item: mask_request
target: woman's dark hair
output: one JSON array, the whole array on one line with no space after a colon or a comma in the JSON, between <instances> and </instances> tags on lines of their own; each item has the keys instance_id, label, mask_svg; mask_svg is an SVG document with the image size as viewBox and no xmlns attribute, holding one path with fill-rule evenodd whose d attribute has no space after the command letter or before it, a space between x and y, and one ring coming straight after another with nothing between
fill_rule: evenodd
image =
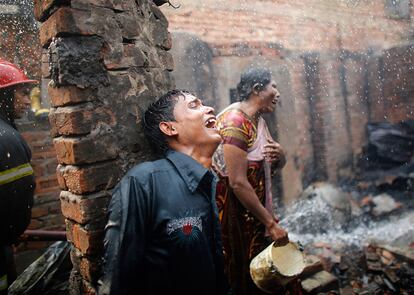
<instances>
[{"instance_id":1,"label":"woman's dark hair","mask_svg":"<svg viewBox=\"0 0 414 295\"><path fill-rule=\"evenodd\" d=\"M4 120L8 123L15 128L14 119L15 115L14 114L14 100L15 88L13 87L7 87L5 88L1 88L0 91L0 118Z\"/></svg>"},{"instance_id":2,"label":"woman's dark hair","mask_svg":"<svg viewBox=\"0 0 414 295\"><path fill-rule=\"evenodd\" d=\"M247 100L252 92L255 84L258 84L257 90L261 91L270 83L272 78L269 70L260 68L249 69L241 74L240 80L237 86L237 90L240 101Z\"/></svg>"},{"instance_id":3,"label":"woman's dark hair","mask_svg":"<svg viewBox=\"0 0 414 295\"><path fill-rule=\"evenodd\" d=\"M175 105L179 97L187 95L192 95L189 91L183 90L171 90L157 99L157 100L148 107L144 114L142 124L144 133L146 137L152 146L157 152L164 153L169 149L165 136L159 128L159 124L162 122L175 121L175 118L173 113Z\"/></svg>"}]
</instances>

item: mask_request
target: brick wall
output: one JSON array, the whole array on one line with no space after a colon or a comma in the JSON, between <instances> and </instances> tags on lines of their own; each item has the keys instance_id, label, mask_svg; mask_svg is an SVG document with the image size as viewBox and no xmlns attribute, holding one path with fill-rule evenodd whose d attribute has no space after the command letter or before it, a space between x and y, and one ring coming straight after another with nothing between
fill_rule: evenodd
<instances>
[{"instance_id":1,"label":"brick wall","mask_svg":"<svg viewBox=\"0 0 414 295\"><path fill-rule=\"evenodd\" d=\"M409 1L381 1L371 0L367 1L351 0L258 0L254 1L234 0L224 1L206 0L202 1L180 0L180 9L174 9L166 5L161 8L169 20L171 32L180 31L191 33L196 35L220 52L225 52L237 43L250 43L278 44L287 49L303 51L330 51L339 47L351 51L364 50L369 47L378 49L392 47L407 39L412 33L411 18L413 11L410 7ZM406 17L400 17L392 11L393 2L396 7L402 2L409 2L406 6Z\"/></svg>"},{"instance_id":2,"label":"brick wall","mask_svg":"<svg viewBox=\"0 0 414 295\"><path fill-rule=\"evenodd\" d=\"M96 283L100 273L104 228L106 221L106 210L111 191L124 173L134 165L149 158L150 153L139 127L142 110L157 97L173 87L169 72L173 67L172 56L167 52L171 47L171 39L167 30L168 22L159 9L150 1L96 1L92 0L44 1L35 1L35 16L41 22L40 35L41 46L47 51L49 67L43 67L43 78L50 79L49 92L52 108L49 116L53 141L59 164L57 170L58 181L62 191L60 195L62 212L66 219L67 236L74 246L71 256L74 266L70 281L72 294L94 294Z\"/></svg>"},{"instance_id":3,"label":"brick wall","mask_svg":"<svg viewBox=\"0 0 414 295\"><path fill-rule=\"evenodd\" d=\"M371 57L368 64L369 72L369 83L368 87L369 95L369 103L371 107L370 114L371 120L375 122L386 120L395 123L401 120L414 118L414 85L413 81L414 75L414 69L413 65L414 59L414 45L408 45L392 48Z\"/></svg>"}]
</instances>

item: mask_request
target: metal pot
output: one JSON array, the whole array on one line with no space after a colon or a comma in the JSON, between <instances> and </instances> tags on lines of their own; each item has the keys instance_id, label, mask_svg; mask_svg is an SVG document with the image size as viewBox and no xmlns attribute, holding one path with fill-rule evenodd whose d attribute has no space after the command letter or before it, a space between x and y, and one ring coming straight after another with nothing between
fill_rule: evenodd
<instances>
[{"instance_id":1,"label":"metal pot","mask_svg":"<svg viewBox=\"0 0 414 295\"><path fill-rule=\"evenodd\" d=\"M273 243L271 244L254 258L253 259L250 264L250 274L255 284L263 291L270 294L275 292L281 286L285 286L288 282L292 280L302 272L306 265L305 262L305 258L303 254L299 249L298 245L292 242L290 242L283 246L277 246Z\"/></svg>"}]
</instances>

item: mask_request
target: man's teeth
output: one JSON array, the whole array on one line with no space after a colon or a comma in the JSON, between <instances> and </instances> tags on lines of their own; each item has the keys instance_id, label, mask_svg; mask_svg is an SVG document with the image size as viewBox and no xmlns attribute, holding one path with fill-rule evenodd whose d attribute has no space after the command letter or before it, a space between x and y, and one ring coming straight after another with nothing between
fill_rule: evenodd
<instances>
[{"instance_id":1,"label":"man's teeth","mask_svg":"<svg viewBox=\"0 0 414 295\"><path fill-rule=\"evenodd\" d=\"M209 119L206 121L206 127L211 128L215 128L216 122L217 121L213 118Z\"/></svg>"}]
</instances>

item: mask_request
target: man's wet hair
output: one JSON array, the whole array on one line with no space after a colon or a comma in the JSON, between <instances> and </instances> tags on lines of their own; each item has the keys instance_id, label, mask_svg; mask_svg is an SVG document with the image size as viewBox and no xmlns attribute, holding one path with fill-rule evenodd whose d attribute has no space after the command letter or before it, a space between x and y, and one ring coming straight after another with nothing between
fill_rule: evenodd
<instances>
[{"instance_id":1,"label":"man's wet hair","mask_svg":"<svg viewBox=\"0 0 414 295\"><path fill-rule=\"evenodd\" d=\"M252 92L255 84L259 84L256 89L260 91L264 89L272 80L271 73L269 70L262 68L251 68L241 74L241 78L237 86L237 90L240 101L247 100Z\"/></svg>"},{"instance_id":2,"label":"man's wet hair","mask_svg":"<svg viewBox=\"0 0 414 295\"><path fill-rule=\"evenodd\" d=\"M148 107L144 114L142 123L143 127L144 134L154 150L158 153L163 154L169 149L169 147L165 136L159 128L159 124L162 122L175 121L174 113L174 108L180 96L184 97L186 95L195 95L190 92L186 90L176 90L176 89L168 92L160 97Z\"/></svg>"}]
</instances>

